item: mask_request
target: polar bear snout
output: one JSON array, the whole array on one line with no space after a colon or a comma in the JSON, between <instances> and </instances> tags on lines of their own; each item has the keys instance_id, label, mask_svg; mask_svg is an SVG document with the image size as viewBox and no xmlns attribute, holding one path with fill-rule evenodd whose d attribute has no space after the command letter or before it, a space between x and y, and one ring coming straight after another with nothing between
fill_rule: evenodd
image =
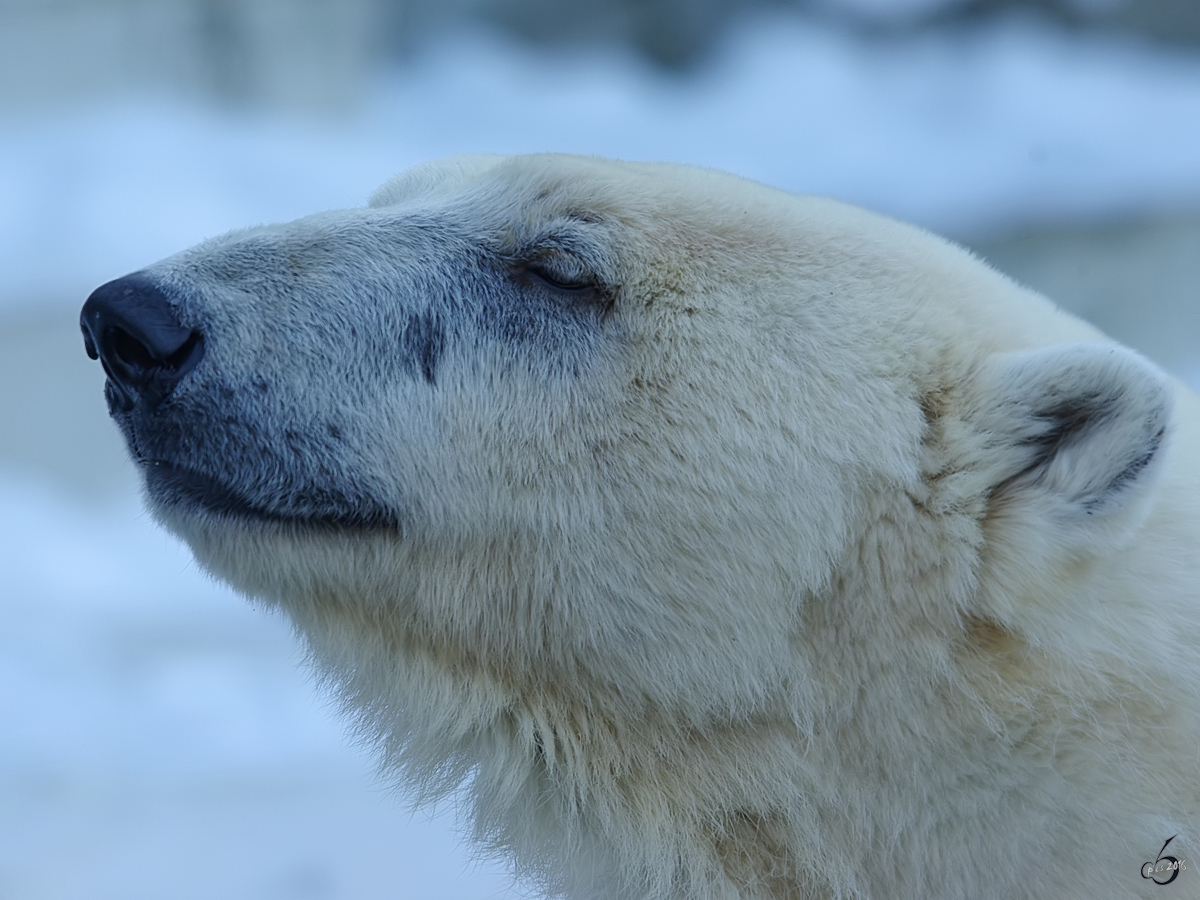
<instances>
[{"instance_id":1,"label":"polar bear snout","mask_svg":"<svg viewBox=\"0 0 1200 900\"><path fill-rule=\"evenodd\" d=\"M109 282L96 289L84 304L80 320L86 349L90 357L100 361L109 379L106 394L111 410L127 412L140 402L148 409L157 406L198 363L204 354L203 334L179 322L173 304L164 292L143 275L133 274Z\"/></svg>"}]
</instances>

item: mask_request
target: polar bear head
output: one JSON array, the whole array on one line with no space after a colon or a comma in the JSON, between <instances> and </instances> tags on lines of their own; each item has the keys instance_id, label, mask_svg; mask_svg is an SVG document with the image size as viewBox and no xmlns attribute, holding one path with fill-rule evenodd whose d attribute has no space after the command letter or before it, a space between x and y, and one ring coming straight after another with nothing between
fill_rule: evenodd
<instances>
[{"instance_id":1,"label":"polar bear head","mask_svg":"<svg viewBox=\"0 0 1200 900\"><path fill-rule=\"evenodd\" d=\"M594 818L571 835L603 833L628 805L656 807L594 853L594 869L632 871L621 855L655 853L661 883L679 883L679 847L645 822L702 819L760 807L817 762L817 735L851 727L902 755L897 719L912 715L934 743L950 739L936 682L982 692L988 649L1070 635L1079 566L1125 547L1147 514L1171 414L1170 388L1160 372L957 249L919 230L826 200L795 197L712 171L557 156L461 158L413 169L380 188L368 206L230 233L97 289L82 313L88 349L106 365L108 405L144 475L149 508L219 577L288 611L361 723L397 765L428 787L476 776L483 814L498 822L526 779L551 819ZM705 762L744 751L736 723L779 745L739 764ZM640 771L645 797L599 790ZM757 857L737 850L723 870L732 878ZM683 760L706 796L684 800Z\"/></svg>"}]
</instances>

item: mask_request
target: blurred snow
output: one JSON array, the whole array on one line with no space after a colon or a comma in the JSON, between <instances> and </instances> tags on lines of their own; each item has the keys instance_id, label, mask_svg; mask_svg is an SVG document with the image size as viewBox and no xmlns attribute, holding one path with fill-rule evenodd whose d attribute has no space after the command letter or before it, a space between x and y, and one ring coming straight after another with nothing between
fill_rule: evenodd
<instances>
[{"instance_id":1,"label":"blurred snow","mask_svg":"<svg viewBox=\"0 0 1200 900\"><path fill-rule=\"evenodd\" d=\"M910 22L933 14L967 6L970 0L815 0L814 5L821 11L867 22L884 23L901 23Z\"/></svg>"},{"instance_id":2,"label":"blurred snow","mask_svg":"<svg viewBox=\"0 0 1200 900\"><path fill-rule=\"evenodd\" d=\"M452 818L412 814L383 786L370 779L370 761L348 749L342 729L301 669L299 648L282 619L264 614L199 574L186 549L155 527L133 497L88 507L44 487L0 476L0 567L4 580L4 626L0 634L0 896L8 900L105 900L320 898L483 898L503 895L510 881L498 865L475 865L455 834Z\"/></svg>"},{"instance_id":3,"label":"blurred snow","mask_svg":"<svg viewBox=\"0 0 1200 900\"><path fill-rule=\"evenodd\" d=\"M1175 55L1111 38L1083 37L1018 20L986 30L929 31L885 41L794 18L763 18L737 29L710 65L689 79L664 74L616 51L531 53L481 33L450 35L389 75L355 114L337 123L270 118L154 98L0 121L0 309L77 302L92 286L229 228L362 203L375 185L411 163L458 152L562 151L643 159L683 161L726 169L794 191L833 195L964 238L1052 217L1086 217L1200 202L1200 57Z\"/></svg>"},{"instance_id":4,"label":"blurred snow","mask_svg":"<svg viewBox=\"0 0 1200 900\"><path fill-rule=\"evenodd\" d=\"M483 34L448 36L384 78L358 111L340 121L298 120L186 105L162 96L0 119L0 326L40 315L66 324L91 287L229 228L362 203L376 185L407 165L447 153L549 150L695 163L729 170L791 190L831 194L965 239L1003 233L1019 226L1196 206L1200 199L1200 59L1110 40L1072 36L1016 20L992 30L927 33L882 41L795 19L763 19L739 29L709 66L688 79L667 76L615 51L528 53ZM312 691L288 627L199 575L184 548L155 529L132 497L88 501L21 476L0 453L0 722L0 897L22 899L493 897L512 889L498 865L474 866L454 835L452 818L414 817L370 776L370 761L348 748L338 721ZM67 369L48 357L41 371L14 350L10 393L67 397ZM21 395L3 444L43 433ZM115 435L80 431L74 453L99 460Z\"/></svg>"}]
</instances>

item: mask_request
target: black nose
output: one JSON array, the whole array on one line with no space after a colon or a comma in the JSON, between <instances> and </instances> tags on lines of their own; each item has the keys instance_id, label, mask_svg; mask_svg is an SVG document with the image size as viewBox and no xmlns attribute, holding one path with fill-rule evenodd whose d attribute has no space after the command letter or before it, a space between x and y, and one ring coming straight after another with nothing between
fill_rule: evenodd
<instances>
[{"instance_id":1,"label":"black nose","mask_svg":"<svg viewBox=\"0 0 1200 900\"><path fill-rule=\"evenodd\" d=\"M87 354L100 360L109 379L107 396L114 409L130 411L140 399L149 408L156 406L200 360L204 351L203 337L199 332L180 324L169 298L146 276L135 274L108 282L95 290L84 304L80 320Z\"/></svg>"}]
</instances>

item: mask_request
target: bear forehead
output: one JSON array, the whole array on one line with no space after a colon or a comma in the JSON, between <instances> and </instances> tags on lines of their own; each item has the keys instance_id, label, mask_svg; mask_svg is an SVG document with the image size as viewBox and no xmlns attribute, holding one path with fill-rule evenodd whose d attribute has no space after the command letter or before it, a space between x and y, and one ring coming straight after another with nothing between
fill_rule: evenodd
<instances>
[{"instance_id":1,"label":"bear forehead","mask_svg":"<svg viewBox=\"0 0 1200 900\"><path fill-rule=\"evenodd\" d=\"M657 184L660 190L666 187L666 180L661 177L667 169L682 171L704 171L661 163L638 163L560 154L540 154L516 156L472 154L431 161L401 172L374 192L368 204L373 207L390 206L417 199L444 198L472 185L505 185L508 194L542 199L559 198L573 194L597 202L603 202L607 192L611 204L627 206L640 195L649 199L648 192ZM634 185L641 191L630 191L631 180L646 182ZM708 173L720 178L722 173Z\"/></svg>"},{"instance_id":2,"label":"bear forehead","mask_svg":"<svg viewBox=\"0 0 1200 900\"><path fill-rule=\"evenodd\" d=\"M536 154L516 156L466 155L430 162L402 172L378 188L370 197L368 207L376 209L413 205L446 209L465 204L478 224L481 217L540 219L557 216L613 221L632 228L669 224L688 231L732 234L745 229L760 238L765 234L776 233L782 217L795 223L797 197L724 172L662 162L631 162L561 154ZM803 198L806 203L827 203L816 198Z\"/></svg>"}]
</instances>

